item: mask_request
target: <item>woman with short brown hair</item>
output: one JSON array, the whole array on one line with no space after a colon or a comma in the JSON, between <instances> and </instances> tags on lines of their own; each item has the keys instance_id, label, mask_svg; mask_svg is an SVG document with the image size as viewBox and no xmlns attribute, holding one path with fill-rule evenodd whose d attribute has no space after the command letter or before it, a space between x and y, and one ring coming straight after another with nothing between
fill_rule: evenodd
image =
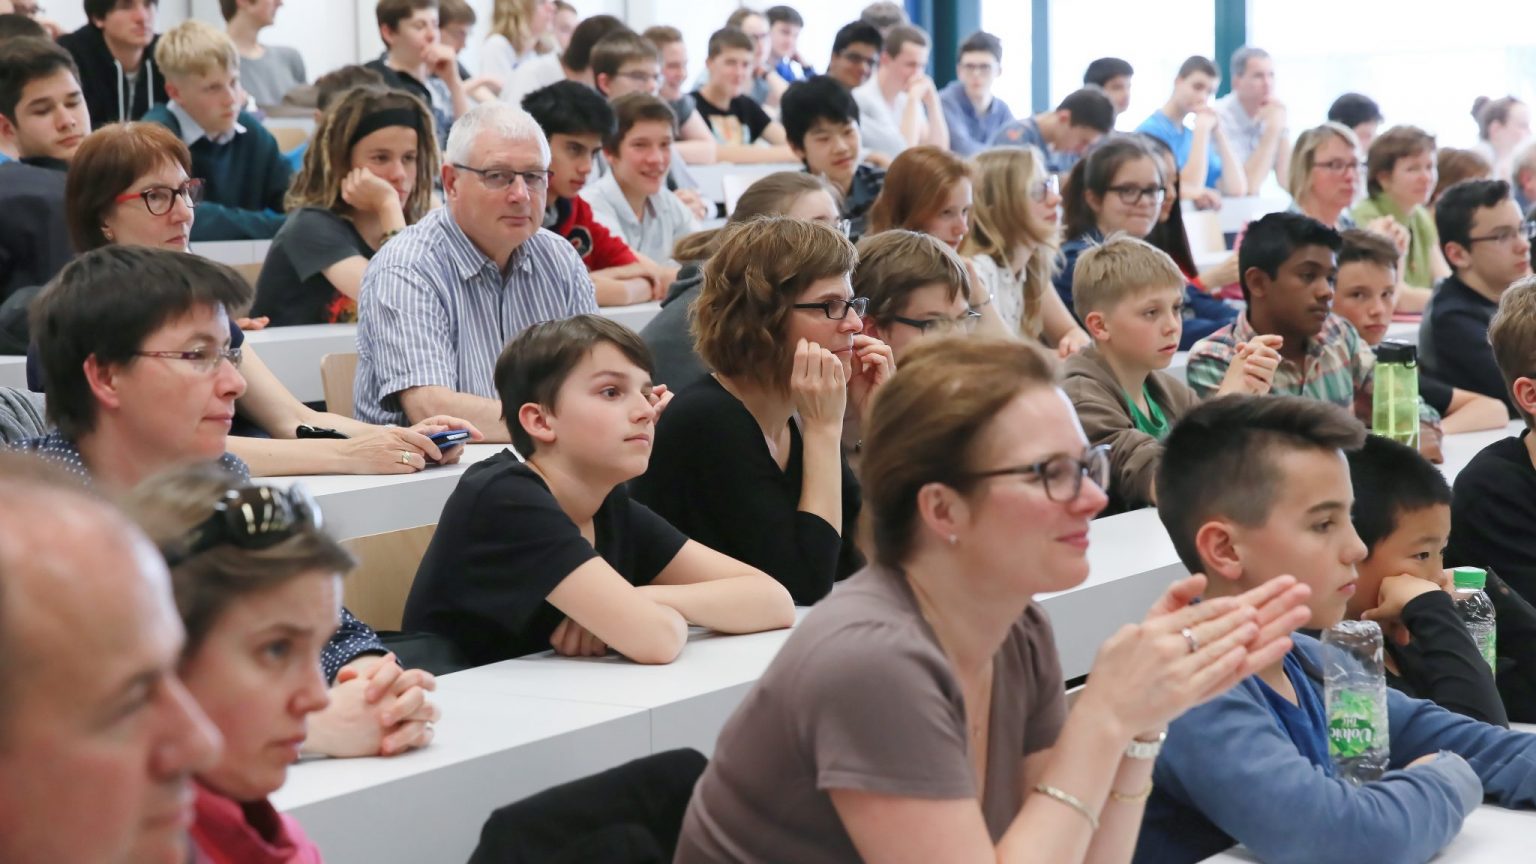
<instances>
[{"instance_id":1,"label":"woman with short brown hair","mask_svg":"<svg viewBox=\"0 0 1536 864\"><path fill-rule=\"evenodd\" d=\"M1370 146L1367 158L1367 185L1369 197L1354 207L1352 214L1356 225L1366 225L1384 216L1390 217L1408 231L1409 241L1401 281L1417 289L1429 289L1452 273L1442 253L1434 220L1425 206L1433 195L1437 175L1436 138L1423 130L1412 126L1396 126L1377 136Z\"/></svg>"}]
</instances>

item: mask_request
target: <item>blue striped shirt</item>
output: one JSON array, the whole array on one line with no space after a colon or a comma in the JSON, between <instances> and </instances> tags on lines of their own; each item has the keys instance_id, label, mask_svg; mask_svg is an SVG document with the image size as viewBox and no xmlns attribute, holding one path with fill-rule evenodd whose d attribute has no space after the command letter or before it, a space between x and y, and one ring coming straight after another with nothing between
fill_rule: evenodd
<instances>
[{"instance_id":1,"label":"blue striped shirt","mask_svg":"<svg viewBox=\"0 0 1536 864\"><path fill-rule=\"evenodd\" d=\"M408 423L397 394L413 387L436 386L487 398L496 398L493 369L503 346L532 324L598 311L593 284L581 259L568 241L543 228L513 252L507 276L467 238L447 208L440 208L389 241L369 263L361 286L357 338L359 357L354 389L356 418L373 424Z\"/></svg>"}]
</instances>

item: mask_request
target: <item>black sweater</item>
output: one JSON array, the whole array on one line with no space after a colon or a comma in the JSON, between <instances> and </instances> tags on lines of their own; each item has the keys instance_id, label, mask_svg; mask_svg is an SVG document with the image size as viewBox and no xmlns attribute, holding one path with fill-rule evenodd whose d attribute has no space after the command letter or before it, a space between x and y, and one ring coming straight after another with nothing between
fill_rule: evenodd
<instances>
[{"instance_id":1,"label":"black sweater","mask_svg":"<svg viewBox=\"0 0 1536 864\"><path fill-rule=\"evenodd\" d=\"M1401 620L1411 634L1411 641L1405 647L1386 639L1386 650L1398 667L1399 675L1387 674L1388 685L1416 698L1427 699L1447 709L1479 721L1507 727L1509 720L1495 683L1493 670L1487 664L1459 615L1450 594L1439 589L1418 596L1404 606Z\"/></svg>"},{"instance_id":2,"label":"black sweater","mask_svg":"<svg viewBox=\"0 0 1536 864\"><path fill-rule=\"evenodd\" d=\"M60 37L58 43L72 55L78 68L82 90L94 129L113 122L139 120L150 108L167 102L163 77L152 61L159 37L155 36L145 51L139 70L132 76L125 76L121 66L110 52L101 30L88 22L78 30ZM127 95L131 81L134 91L130 102Z\"/></svg>"}]
</instances>

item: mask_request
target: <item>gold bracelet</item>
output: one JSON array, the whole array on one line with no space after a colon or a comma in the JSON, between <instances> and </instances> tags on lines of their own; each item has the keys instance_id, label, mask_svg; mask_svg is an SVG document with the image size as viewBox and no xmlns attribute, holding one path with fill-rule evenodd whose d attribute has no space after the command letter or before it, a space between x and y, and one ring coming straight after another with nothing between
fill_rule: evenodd
<instances>
[{"instance_id":1,"label":"gold bracelet","mask_svg":"<svg viewBox=\"0 0 1536 864\"><path fill-rule=\"evenodd\" d=\"M1123 794L1111 788L1109 794L1111 799L1121 802L1134 803L1145 801L1150 795L1154 788L1154 784L1150 783L1144 790L1139 793L1133 794Z\"/></svg>"},{"instance_id":2,"label":"gold bracelet","mask_svg":"<svg viewBox=\"0 0 1536 864\"><path fill-rule=\"evenodd\" d=\"M1041 783L1034 786L1034 791L1045 795L1075 810L1087 820L1092 830L1097 831L1099 827L1098 817L1093 814L1082 801L1075 796L1056 787Z\"/></svg>"}]
</instances>

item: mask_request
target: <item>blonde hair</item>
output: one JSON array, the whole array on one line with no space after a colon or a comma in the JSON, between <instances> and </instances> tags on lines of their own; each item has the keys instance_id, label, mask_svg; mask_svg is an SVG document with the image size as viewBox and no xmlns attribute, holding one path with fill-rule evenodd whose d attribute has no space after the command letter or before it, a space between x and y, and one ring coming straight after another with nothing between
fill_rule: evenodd
<instances>
[{"instance_id":1,"label":"blonde hair","mask_svg":"<svg viewBox=\"0 0 1536 864\"><path fill-rule=\"evenodd\" d=\"M968 289L969 279L964 263L952 249L932 236L918 232L898 229L864 237L858 245L859 261L852 278L853 294L870 299L867 314L883 327L891 324L903 304L914 291L933 284L942 284L947 288L946 299L951 302Z\"/></svg>"},{"instance_id":2,"label":"blonde hair","mask_svg":"<svg viewBox=\"0 0 1536 864\"><path fill-rule=\"evenodd\" d=\"M1331 137L1337 138L1349 145L1357 160L1361 157L1358 137L1352 129L1339 122L1329 121L1304 131L1297 138L1290 163L1287 190L1294 201L1299 202L1310 193L1310 174L1315 165L1317 150Z\"/></svg>"},{"instance_id":3,"label":"blonde hair","mask_svg":"<svg viewBox=\"0 0 1536 864\"><path fill-rule=\"evenodd\" d=\"M557 47L548 34L537 34L532 32L532 23L539 0L495 0L492 18L491 32L505 37L519 56L532 48L539 54L549 53Z\"/></svg>"},{"instance_id":4,"label":"blonde hair","mask_svg":"<svg viewBox=\"0 0 1536 864\"><path fill-rule=\"evenodd\" d=\"M818 191L827 192L838 205L840 195L825 180L803 172L783 171L767 175L753 182L741 195L725 226L692 233L678 239L674 245L673 259L680 262L702 261L712 256L721 243L723 233L728 226L740 224L761 216L773 216L785 214L805 195Z\"/></svg>"},{"instance_id":5,"label":"blonde hair","mask_svg":"<svg viewBox=\"0 0 1536 864\"><path fill-rule=\"evenodd\" d=\"M207 75L217 71L236 72L239 67L239 56L234 44L223 31L201 21L187 20L161 35L155 48L154 59L161 72L168 77L195 76Z\"/></svg>"},{"instance_id":6,"label":"blonde hair","mask_svg":"<svg viewBox=\"0 0 1536 864\"><path fill-rule=\"evenodd\" d=\"M1107 312L1120 303L1148 289L1177 287L1181 293L1186 279L1170 256L1145 241L1117 231L1102 243L1087 249L1080 255L1073 276L1072 294L1074 310L1081 319L1094 311Z\"/></svg>"},{"instance_id":7,"label":"blonde hair","mask_svg":"<svg viewBox=\"0 0 1536 864\"><path fill-rule=\"evenodd\" d=\"M975 175L971 226L961 245L961 254L967 257L986 255L1001 268L1012 270L1012 250L1022 245L1031 251L1023 272L1024 303L1023 322L1038 320L1044 291L1052 289L1051 280L1059 255L1059 230L1038 217L1028 196L1028 189L1044 165L1043 159L1034 147L1003 147L984 151L972 159Z\"/></svg>"},{"instance_id":8,"label":"blonde hair","mask_svg":"<svg viewBox=\"0 0 1536 864\"><path fill-rule=\"evenodd\" d=\"M783 336L797 296L818 279L849 276L858 264L858 254L851 242L829 225L772 215L725 227L718 249L704 266L699 294L690 311L690 327L699 356L709 368L722 375L739 377L775 391L787 390L794 347Z\"/></svg>"},{"instance_id":9,"label":"blonde hair","mask_svg":"<svg viewBox=\"0 0 1536 864\"><path fill-rule=\"evenodd\" d=\"M1513 397L1513 384L1520 377L1536 377L1536 276L1527 276L1513 283L1502 296L1496 313L1491 320L1488 329L1488 339L1506 386L1511 395L1511 402L1529 427L1535 418L1521 407Z\"/></svg>"},{"instance_id":10,"label":"blonde hair","mask_svg":"<svg viewBox=\"0 0 1536 864\"><path fill-rule=\"evenodd\" d=\"M352 169L352 151L356 130L368 116L380 111L405 109L415 115L417 126L417 159L414 185L403 209L407 224L413 224L428 212L434 180L440 168L432 115L423 103L411 94L375 86L364 86L345 91L321 117L310 146L305 152L302 166L293 179L285 199L285 206L289 212L304 207L319 207L341 214L351 210L342 197L342 181Z\"/></svg>"}]
</instances>

